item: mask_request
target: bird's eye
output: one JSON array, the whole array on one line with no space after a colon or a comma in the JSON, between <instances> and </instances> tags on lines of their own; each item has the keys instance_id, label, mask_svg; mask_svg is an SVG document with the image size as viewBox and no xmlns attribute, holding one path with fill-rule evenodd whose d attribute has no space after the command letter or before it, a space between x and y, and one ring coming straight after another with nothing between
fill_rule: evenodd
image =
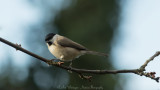
<instances>
[{"instance_id":1,"label":"bird's eye","mask_svg":"<svg viewBox=\"0 0 160 90\"><path fill-rule=\"evenodd\" d=\"M49 46L52 45L52 42L48 42Z\"/></svg>"}]
</instances>

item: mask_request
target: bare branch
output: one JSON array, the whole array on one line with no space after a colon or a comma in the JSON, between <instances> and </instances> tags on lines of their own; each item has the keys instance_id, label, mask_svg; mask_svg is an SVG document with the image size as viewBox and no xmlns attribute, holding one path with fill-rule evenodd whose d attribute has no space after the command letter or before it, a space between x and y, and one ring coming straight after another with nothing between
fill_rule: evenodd
<instances>
[{"instance_id":1,"label":"bare branch","mask_svg":"<svg viewBox=\"0 0 160 90\"><path fill-rule=\"evenodd\" d=\"M145 68L150 61L151 61L156 57L160 55L160 51L157 51L154 55L147 60L140 68L140 70L145 71Z\"/></svg>"},{"instance_id":2,"label":"bare branch","mask_svg":"<svg viewBox=\"0 0 160 90\"><path fill-rule=\"evenodd\" d=\"M159 82L159 77L155 77L155 72L143 72L145 71L145 67L147 66L149 62L153 60L156 56L160 55L160 51L157 52L150 58L138 69L118 70L96 70L80 69L71 67L63 65L59 65L58 63L53 61L54 60L49 60L40 56L37 55L21 47L21 45L15 44L12 43L0 37L0 41L16 49L17 50L19 50L33 57L37 58L37 59L42 61L50 65L53 65L61 68L67 70L77 73L81 78L86 79L90 81L92 77L93 76L85 76L81 73L85 73L100 74L111 74L126 73L133 73L141 76L145 76L154 80L158 82Z\"/></svg>"}]
</instances>

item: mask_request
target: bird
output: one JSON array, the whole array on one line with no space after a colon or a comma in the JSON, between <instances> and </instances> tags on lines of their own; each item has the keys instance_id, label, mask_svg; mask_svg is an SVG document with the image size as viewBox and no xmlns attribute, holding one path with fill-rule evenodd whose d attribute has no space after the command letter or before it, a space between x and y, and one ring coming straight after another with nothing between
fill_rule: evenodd
<instances>
[{"instance_id":1,"label":"bird","mask_svg":"<svg viewBox=\"0 0 160 90\"><path fill-rule=\"evenodd\" d=\"M63 62L67 61L71 61L81 56L86 54L90 54L95 55L108 57L108 54L94 51L90 50L82 45L73 41L70 39L64 36L62 36L58 34L52 33L50 33L46 35L45 40L47 46L51 54L57 58L59 60Z\"/></svg>"}]
</instances>

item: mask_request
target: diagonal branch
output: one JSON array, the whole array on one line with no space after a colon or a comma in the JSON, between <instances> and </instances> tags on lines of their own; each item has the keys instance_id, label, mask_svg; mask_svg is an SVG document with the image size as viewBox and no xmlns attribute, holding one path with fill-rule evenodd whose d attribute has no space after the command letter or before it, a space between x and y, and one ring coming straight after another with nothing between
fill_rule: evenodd
<instances>
[{"instance_id":1,"label":"diagonal branch","mask_svg":"<svg viewBox=\"0 0 160 90\"><path fill-rule=\"evenodd\" d=\"M156 57L160 55L160 51L157 51L154 55L147 60L140 68L140 70L145 71L145 67L147 66L150 61L151 61Z\"/></svg>"},{"instance_id":2,"label":"diagonal branch","mask_svg":"<svg viewBox=\"0 0 160 90\"><path fill-rule=\"evenodd\" d=\"M0 37L0 41L16 49L17 50L19 50L33 57L37 58L37 59L46 63L50 65L53 65L63 69L71 71L76 73L80 75L82 77L80 78L89 79L90 81L91 77L92 76L85 76L81 74L85 73L100 74L111 74L126 73L133 73L141 76L145 76L152 79L157 81L158 83L159 81L159 77L155 77L155 74L157 73L153 72L143 72L145 71L145 67L147 66L149 62L153 60L156 56L160 55L160 51L157 52L150 58L138 69L118 70L96 70L80 69L71 67L63 65L59 65L58 63L53 61L54 60L49 60L33 53L21 47L20 45L16 44L15 44L4 39Z\"/></svg>"}]
</instances>

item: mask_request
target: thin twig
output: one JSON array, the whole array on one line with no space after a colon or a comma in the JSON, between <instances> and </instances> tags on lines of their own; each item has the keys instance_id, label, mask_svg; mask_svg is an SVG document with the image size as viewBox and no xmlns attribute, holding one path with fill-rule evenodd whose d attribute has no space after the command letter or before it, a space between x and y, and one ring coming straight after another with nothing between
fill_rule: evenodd
<instances>
[{"instance_id":1,"label":"thin twig","mask_svg":"<svg viewBox=\"0 0 160 90\"><path fill-rule=\"evenodd\" d=\"M157 51L154 55L147 60L146 61L140 68L141 71L145 71L145 67L147 66L150 61L151 61L156 57L160 55L160 51Z\"/></svg>"},{"instance_id":2,"label":"thin twig","mask_svg":"<svg viewBox=\"0 0 160 90\"><path fill-rule=\"evenodd\" d=\"M80 69L71 67L63 65L58 65L57 62L52 61L54 60L49 60L40 56L37 55L21 47L20 45L16 44L15 44L4 39L0 37L0 41L16 49L17 50L19 50L33 57L37 58L37 59L42 61L50 65L53 65L64 69L67 70L74 72L80 75L82 79L83 78L86 79L91 79L91 76L87 77L83 75L83 73L87 73L98 74L111 74L126 73L133 73L141 76L145 76L154 80L158 82L159 82L159 77L155 77L155 73L153 74L150 73L152 72L143 72L145 71L145 67L147 66L149 62L153 60L156 56L160 55L160 51L159 51L156 53L150 58L138 69L118 70L96 70Z\"/></svg>"}]
</instances>

